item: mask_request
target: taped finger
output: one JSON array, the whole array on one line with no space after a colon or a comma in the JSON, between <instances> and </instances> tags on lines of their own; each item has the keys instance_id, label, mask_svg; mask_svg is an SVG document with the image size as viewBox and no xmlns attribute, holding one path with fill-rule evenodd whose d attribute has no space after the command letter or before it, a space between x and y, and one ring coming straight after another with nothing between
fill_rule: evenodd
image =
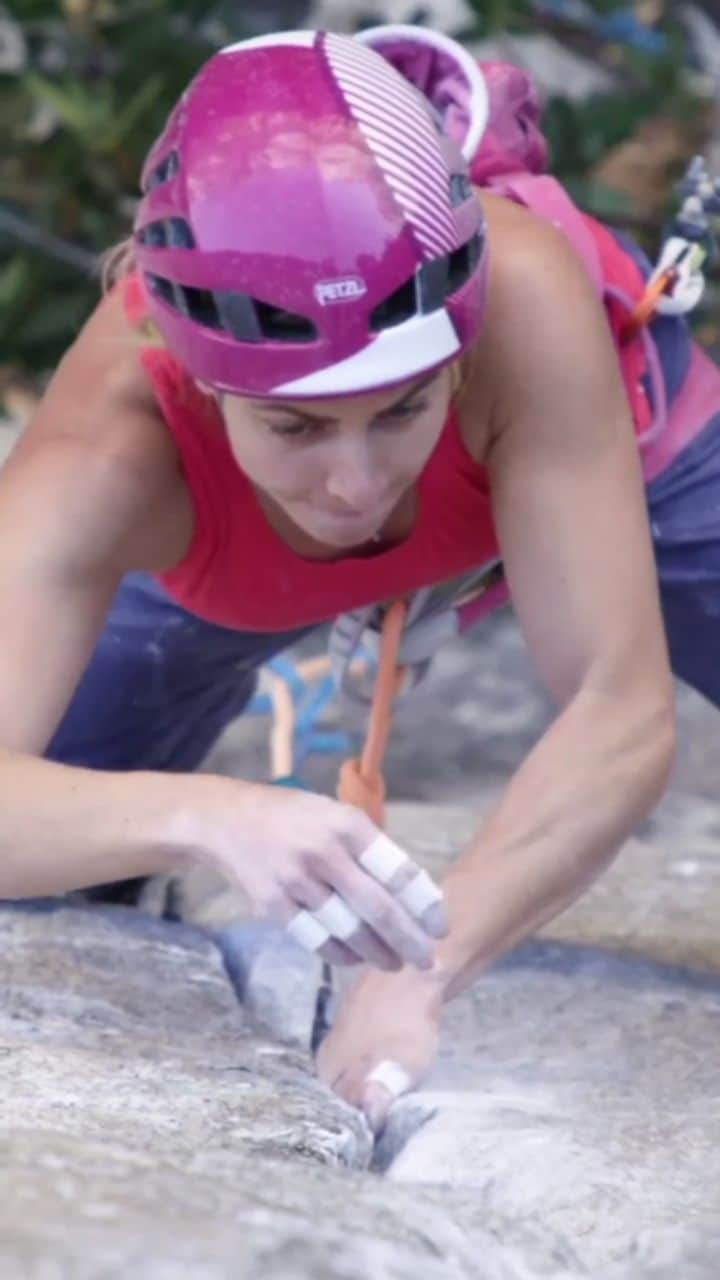
<instances>
[{"instance_id":1,"label":"taped finger","mask_svg":"<svg viewBox=\"0 0 720 1280\"><path fill-rule=\"evenodd\" d=\"M443 895L441 891L426 871L420 870L402 889L396 892L395 896L416 919L420 919L429 908L441 903Z\"/></svg>"},{"instance_id":2,"label":"taped finger","mask_svg":"<svg viewBox=\"0 0 720 1280\"><path fill-rule=\"evenodd\" d=\"M315 916L306 910L299 910L286 926L288 932L308 951L316 952L330 940L330 932Z\"/></svg>"},{"instance_id":3,"label":"taped finger","mask_svg":"<svg viewBox=\"0 0 720 1280\"><path fill-rule=\"evenodd\" d=\"M319 955L331 965L339 967L350 967L365 964L364 958L343 943L331 938L320 950Z\"/></svg>"},{"instance_id":4,"label":"taped finger","mask_svg":"<svg viewBox=\"0 0 720 1280\"><path fill-rule=\"evenodd\" d=\"M407 854L387 836L383 834L379 834L358 859L359 864L375 879L383 885L387 885L393 878L410 860Z\"/></svg>"},{"instance_id":5,"label":"taped finger","mask_svg":"<svg viewBox=\"0 0 720 1280\"><path fill-rule=\"evenodd\" d=\"M385 1089L394 1100L409 1091L412 1087L412 1078L408 1071L397 1062L392 1060L383 1060L374 1068L366 1078L365 1085L378 1085Z\"/></svg>"},{"instance_id":6,"label":"taped finger","mask_svg":"<svg viewBox=\"0 0 720 1280\"><path fill-rule=\"evenodd\" d=\"M356 934L361 927L361 921L356 914L337 893L332 893L320 907L314 910L312 914L328 931L331 936L343 942Z\"/></svg>"}]
</instances>

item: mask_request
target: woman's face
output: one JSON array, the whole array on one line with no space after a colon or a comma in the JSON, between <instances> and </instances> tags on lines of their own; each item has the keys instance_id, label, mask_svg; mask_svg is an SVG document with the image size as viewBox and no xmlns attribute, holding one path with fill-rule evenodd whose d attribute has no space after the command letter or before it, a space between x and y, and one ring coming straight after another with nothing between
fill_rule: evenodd
<instances>
[{"instance_id":1,"label":"woman's face","mask_svg":"<svg viewBox=\"0 0 720 1280\"><path fill-rule=\"evenodd\" d=\"M323 543L343 549L367 541L380 530L404 492L413 485L425 465L442 431L451 395L452 375L448 369L411 380L393 389L344 398L291 401L256 400L227 395L222 398L222 408L233 453L243 471L302 531Z\"/></svg>"}]
</instances>

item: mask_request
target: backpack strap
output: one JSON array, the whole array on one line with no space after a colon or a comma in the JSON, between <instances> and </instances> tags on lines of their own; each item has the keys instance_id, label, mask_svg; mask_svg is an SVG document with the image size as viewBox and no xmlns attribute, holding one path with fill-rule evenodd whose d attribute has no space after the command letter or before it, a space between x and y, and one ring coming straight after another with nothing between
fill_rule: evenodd
<instances>
[{"instance_id":1,"label":"backpack strap","mask_svg":"<svg viewBox=\"0 0 720 1280\"><path fill-rule=\"evenodd\" d=\"M558 181L549 175L520 174L498 175L487 188L514 201L549 221L564 234L582 262L598 297L605 307L612 328L621 370L638 435L638 445L646 446L660 435L665 427L667 412L664 378L653 336L647 325L641 325L633 335L634 341L623 343L622 336L627 319L632 316L643 291L644 282L635 264L604 228L579 210ZM625 276L631 276L632 280L612 278L619 268L618 258L622 260ZM613 324L618 309L623 319Z\"/></svg>"},{"instance_id":2,"label":"backpack strap","mask_svg":"<svg viewBox=\"0 0 720 1280\"><path fill-rule=\"evenodd\" d=\"M516 173L496 176L486 185L488 190L512 200L550 222L564 234L582 261L596 291L601 298L604 294L605 284L602 267L595 240L583 216L557 180L549 175L539 174Z\"/></svg>"}]
</instances>

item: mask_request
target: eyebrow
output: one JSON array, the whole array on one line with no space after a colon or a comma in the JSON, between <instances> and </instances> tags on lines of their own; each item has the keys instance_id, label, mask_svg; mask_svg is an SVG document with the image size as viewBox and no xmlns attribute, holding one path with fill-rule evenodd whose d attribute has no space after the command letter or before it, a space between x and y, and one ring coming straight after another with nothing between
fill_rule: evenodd
<instances>
[{"instance_id":1,"label":"eyebrow","mask_svg":"<svg viewBox=\"0 0 720 1280\"><path fill-rule=\"evenodd\" d=\"M293 405L265 400L252 402L255 407L263 411L272 410L286 413L320 425L334 425L338 420L334 418L312 414ZM438 369L423 376L410 390L405 392L399 399L379 412L376 416L380 418L402 406L433 381L437 377Z\"/></svg>"}]
</instances>

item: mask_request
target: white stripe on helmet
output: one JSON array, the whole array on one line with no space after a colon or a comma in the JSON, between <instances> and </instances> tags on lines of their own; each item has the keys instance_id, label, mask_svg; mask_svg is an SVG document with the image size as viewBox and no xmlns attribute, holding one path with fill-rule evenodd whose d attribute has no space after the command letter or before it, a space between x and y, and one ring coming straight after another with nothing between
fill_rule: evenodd
<instances>
[{"instance_id":1,"label":"white stripe on helmet","mask_svg":"<svg viewBox=\"0 0 720 1280\"><path fill-rule=\"evenodd\" d=\"M327 396L360 393L409 379L450 359L459 352L461 344L448 312L443 308L426 315L417 315L397 326L384 330L368 345L354 355L316 372L277 386L272 391L272 396Z\"/></svg>"},{"instance_id":2,"label":"white stripe on helmet","mask_svg":"<svg viewBox=\"0 0 720 1280\"><path fill-rule=\"evenodd\" d=\"M315 42L318 33L313 30L300 30L287 32L275 33L248 39L224 47L217 52L224 54L249 50L257 48L275 46L299 46L312 47Z\"/></svg>"},{"instance_id":3,"label":"white stripe on helmet","mask_svg":"<svg viewBox=\"0 0 720 1280\"><path fill-rule=\"evenodd\" d=\"M463 141L461 149L466 162L470 162L476 154L487 125L489 114L489 98L485 78L474 56L457 41L439 32L422 27L404 24L387 24L358 31L353 38L379 52L383 42L393 42L400 37L421 44L426 44L445 53L455 61L466 79L470 90L469 109L470 122L467 135Z\"/></svg>"},{"instance_id":4,"label":"white stripe on helmet","mask_svg":"<svg viewBox=\"0 0 720 1280\"><path fill-rule=\"evenodd\" d=\"M449 198L449 171L429 109L416 89L388 62L361 43L329 33L325 37L324 46L329 65L350 112L416 237L425 256L432 259L456 248L457 236L455 220Z\"/></svg>"}]
</instances>

